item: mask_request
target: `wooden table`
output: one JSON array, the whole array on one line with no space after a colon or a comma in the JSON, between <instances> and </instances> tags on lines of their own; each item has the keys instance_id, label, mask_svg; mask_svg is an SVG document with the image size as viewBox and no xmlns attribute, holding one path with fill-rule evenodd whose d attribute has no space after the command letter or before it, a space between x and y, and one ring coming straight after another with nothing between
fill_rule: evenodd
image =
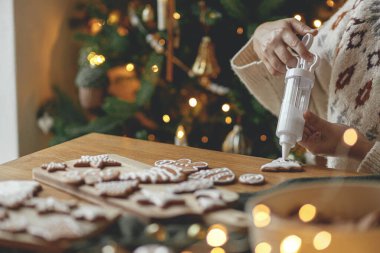
<instances>
[{"instance_id":1,"label":"wooden table","mask_svg":"<svg viewBox=\"0 0 380 253\"><path fill-rule=\"evenodd\" d=\"M138 140L124 137L120 137L100 134L90 134L71 141L30 154L13 161L0 165L0 180L23 179L32 179L32 168L37 167L44 163L52 161L66 161L76 159L82 155L91 155L107 153L112 154L118 154L148 164L153 164L156 160L165 159L170 159L189 158L195 161L207 161L211 167L227 167L233 170L237 176L247 172L259 173L261 165L268 162L268 159L212 151L186 147L182 147L166 144ZM340 171L317 167L307 166L306 172L298 173L264 173L267 184L260 186L251 186L238 183L226 186L227 189L237 192L253 192L265 189L291 178L308 177L325 177L348 176L358 175L357 173ZM53 196L59 198L73 198L73 197L48 186L44 186L41 196ZM200 246L205 253L208 248L204 241ZM193 252L201 252L197 250Z\"/></svg>"}]
</instances>

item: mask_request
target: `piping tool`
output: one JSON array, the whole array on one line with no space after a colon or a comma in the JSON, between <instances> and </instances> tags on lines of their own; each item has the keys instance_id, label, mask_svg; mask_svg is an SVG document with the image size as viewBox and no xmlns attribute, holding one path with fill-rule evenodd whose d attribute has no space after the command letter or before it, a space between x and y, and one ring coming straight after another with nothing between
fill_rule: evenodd
<instances>
[{"instance_id":1,"label":"piping tool","mask_svg":"<svg viewBox=\"0 0 380 253\"><path fill-rule=\"evenodd\" d=\"M305 121L303 117L304 112L308 109L311 92L314 82L314 72L319 63L319 57L313 53L314 57L312 61L308 61L295 54L297 60L297 64L295 68L290 68L287 66L287 70L285 78L285 90L280 112L276 133L277 137L279 137L279 142L282 147L282 159L286 159L288 156L291 148L295 146L296 142L302 141L302 138ZM311 34L307 34L302 38L302 42L308 50L313 42L313 37Z\"/></svg>"}]
</instances>

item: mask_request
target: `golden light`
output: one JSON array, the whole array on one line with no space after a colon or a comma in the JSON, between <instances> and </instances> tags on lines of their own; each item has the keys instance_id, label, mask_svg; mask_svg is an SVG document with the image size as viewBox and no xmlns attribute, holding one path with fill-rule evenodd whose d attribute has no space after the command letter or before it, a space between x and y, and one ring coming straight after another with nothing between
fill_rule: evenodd
<instances>
[{"instance_id":1,"label":"golden light","mask_svg":"<svg viewBox=\"0 0 380 253\"><path fill-rule=\"evenodd\" d=\"M171 120L169 115L166 114L162 116L162 118L163 122L167 123L171 122L169 121Z\"/></svg>"},{"instance_id":2,"label":"golden light","mask_svg":"<svg viewBox=\"0 0 380 253\"><path fill-rule=\"evenodd\" d=\"M302 20L302 16L299 14L295 14L294 17L296 20L301 21Z\"/></svg>"},{"instance_id":3,"label":"golden light","mask_svg":"<svg viewBox=\"0 0 380 253\"><path fill-rule=\"evenodd\" d=\"M304 204L299 210L299 218L304 222L309 222L315 218L317 211L316 207L314 205L308 204Z\"/></svg>"},{"instance_id":4,"label":"golden light","mask_svg":"<svg viewBox=\"0 0 380 253\"><path fill-rule=\"evenodd\" d=\"M260 140L263 142L267 141L267 136L264 134L260 136Z\"/></svg>"},{"instance_id":5,"label":"golden light","mask_svg":"<svg viewBox=\"0 0 380 253\"><path fill-rule=\"evenodd\" d=\"M129 63L125 65L127 66L125 67L128 72L130 72L134 70L135 68L134 64L133 63Z\"/></svg>"},{"instance_id":6,"label":"golden light","mask_svg":"<svg viewBox=\"0 0 380 253\"><path fill-rule=\"evenodd\" d=\"M128 34L128 30L125 28L121 26L120 25L117 29L117 33L121 36L124 36Z\"/></svg>"},{"instance_id":7,"label":"golden light","mask_svg":"<svg viewBox=\"0 0 380 253\"><path fill-rule=\"evenodd\" d=\"M212 247L219 247L225 244L227 241L228 240L227 231L226 227L220 224L216 224L211 226L207 234L206 239L207 243Z\"/></svg>"},{"instance_id":8,"label":"golden light","mask_svg":"<svg viewBox=\"0 0 380 253\"><path fill-rule=\"evenodd\" d=\"M95 35L101 31L103 24L102 20L96 19L92 19L89 21L90 29L91 34Z\"/></svg>"},{"instance_id":9,"label":"golden light","mask_svg":"<svg viewBox=\"0 0 380 253\"><path fill-rule=\"evenodd\" d=\"M202 143L207 143L208 141L208 137L206 136L202 136L202 137L201 139Z\"/></svg>"},{"instance_id":10,"label":"golden light","mask_svg":"<svg viewBox=\"0 0 380 253\"><path fill-rule=\"evenodd\" d=\"M179 139L183 138L185 134L183 130L179 130L178 129L177 136Z\"/></svg>"},{"instance_id":11,"label":"golden light","mask_svg":"<svg viewBox=\"0 0 380 253\"><path fill-rule=\"evenodd\" d=\"M350 128L346 130L345 131L343 135L343 140L346 145L351 146L355 145L358 139L358 135L355 129L351 128Z\"/></svg>"},{"instance_id":12,"label":"golden light","mask_svg":"<svg viewBox=\"0 0 380 253\"><path fill-rule=\"evenodd\" d=\"M269 243L265 242L260 242L262 243L257 244L255 248L255 253L271 253L272 249L271 245Z\"/></svg>"},{"instance_id":13,"label":"golden light","mask_svg":"<svg viewBox=\"0 0 380 253\"><path fill-rule=\"evenodd\" d=\"M91 59L97 54L95 52L90 52L87 57L87 59L90 63Z\"/></svg>"},{"instance_id":14,"label":"golden light","mask_svg":"<svg viewBox=\"0 0 380 253\"><path fill-rule=\"evenodd\" d=\"M225 253L225 250L223 248L217 247L215 248L214 248L209 252L212 253Z\"/></svg>"},{"instance_id":15,"label":"golden light","mask_svg":"<svg viewBox=\"0 0 380 253\"><path fill-rule=\"evenodd\" d=\"M165 39L159 39L159 42L158 40L159 45L164 46L166 42Z\"/></svg>"},{"instance_id":16,"label":"golden light","mask_svg":"<svg viewBox=\"0 0 380 253\"><path fill-rule=\"evenodd\" d=\"M313 244L315 248L315 249L319 250L323 250L327 248L331 243L332 238L331 233L330 233L326 231L322 231L318 233L317 233L314 238L313 240Z\"/></svg>"},{"instance_id":17,"label":"golden light","mask_svg":"<svg viewBox=\"0 0 380 253\"><path fill-rule=\"evenodd\" d=\"M333 8L335 6L335 2L332 0L327 0L326 3L327 6Z\"/></svg>"},{"instance_id":18,"label":"golden light","mask_svg":"<svg viewBox=\"0 0 380 253\"><path fill-rule=\"evenodd\" d=\"M232 118L229 116L228 115L225 119L225 123L227 124L231 124L232 122Z\"/></svg>"},{"instance_id":19,"label":"golden light","mask_svg":"<svg viewBox=\"0 0 380 253\"><path fill-rule=\"evenodd\" d=\"M176 12L173 13L173 18L177 20L179 20L181 17L180 13Z\"/></svg>"},{"instance_id":20,"label":"golden light","mask_svg":"<svg viewBox=\"0 0 380 253\"><path fill-rule=\"evenodd\" d=\"M153 68L151 68L154 73L157 73L159 70L158 66L156 64L151 67Z\"/></svg>"},{"instance_id":21,"label":"golden light","mask_svg":"<svg viewBox=\"0 0 380 253\"><path fill-rule=\"evenodd\" d=\"M109 15L107 21L107 22L109 25L113 25L118 23L120 19L120 12L118 11L112 11Z\"/></svg>"},{"instance_id":22,"label":"golden light","mask_svg":"<svg viewBox=\"0 0 380 253\"><path fill-rule=\"evenodd\" d=\"M313 22L313 26L316 28L318 28L322 25L322 21L318 19L315 19Z\"/></svg>"},{"instance_id":23,"label":"golden light","mask_svg":"<svg viewBox=\"0 0 380 253\"><path fill-rule=\"evenodd\" d=\"M244 28L242 27L238 27L236 31L238 35L242 35L244 32Z\"/></svg>"},{"instance_id":24,"label":"golden light","mask_svg":"<svg viewBox=\"0 0 380 253\"><path fill-rule=\"evenodd\" d=\"M283 253L297 253L301 247L302 243L302 242L301 238L295 235L291 235L283 239L280 245L280 252Z\"/></svg>"},{"instance_id":25,"label":"golden light","mask_svg":"<svg viewBox=\"0 0 380 253\"><path fill-rule=\"evenodd\" d=\"M198 102L197 103L197 99L193 97L191 98L190 98L188 102L191 107L196 107Z\"/></svg>"},{"instance_id":26,"label":"golden light","mask_svg":"<svg viewBox=\"0 0 380 253\"><path fill-rule=\"evenodd\" d=\"M114 247L110 245L107 245L102 248L102 253L114 253L116 252Z\"/></svg>"},{"instance_id":27,"label":"golden light","mask_svg":"<svg viewBox=\"0 0 380 253\"><path fill-rule=\"evenodd\" d=\"M104 63L106 59L105 58L103 55L98 55L92 52L88 55L87 59L88 59L91 66L98 66Z\"/></svg>"},{"instance_id":28,"label":"golden light","mask_svg":"<svg viewBox=\"0 0 380 253\"><path fill-rule=\"evenodd\" d=\"M271 221L270 212L270 208L267 206L263 204L260 204L255 206L252 212L253 220L255 226L261 228L265 227L269 225Z\"/></svg>"},{"instance_id":29,"label":"golden light","mask_svg":"<svg viewBox=\"0 0 380 253\"><path fill-rule=\"evenodd\" d=\"M230 110L230 105L226 103L222 105L222 111L227 112Z\"/></svg>"},{"instance_id":30,"label":"golden light","mask_svg":"<svg viewBox=\"0 0 380 253\"><path fill-rule=\"evenodd\" d=\"M154 141L156 137L155 136L154 134L149 134L147 137L148 140L150 141Z\"/></svg>"}]
</instances>

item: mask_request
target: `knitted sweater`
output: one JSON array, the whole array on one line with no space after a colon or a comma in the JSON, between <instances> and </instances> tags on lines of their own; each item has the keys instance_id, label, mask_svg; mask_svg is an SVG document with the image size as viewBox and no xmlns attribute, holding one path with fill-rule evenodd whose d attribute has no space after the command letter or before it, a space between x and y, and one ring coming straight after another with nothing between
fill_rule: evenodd
<instances>
[{"instance_id":1,"label":"knitted sweater","mask_svg":"<svg viewBox=\"0 0 380 253\"><path fill-rule=\"evenodd\" d=\"M330 122L344 124L355 128L365 135L367 139L376 143L362 161L358 161L347 158L337 157L328 157L328 167L340 169L355 170L370 173L380 173L380 39L380 0L348 0L346 4L326 22L320 29L311 48L311 52L316 53L322 59L315 73L316 77L314 87L312 91L309 109L322 118L326 119ZM233 69L240 79L263 106L275 115L279 114L284 88L284 76L277 77L270 75L265 66L258 58L254 50L251 38L244 47L232 58L231 63Z\"/></svg>"}]
</instances>

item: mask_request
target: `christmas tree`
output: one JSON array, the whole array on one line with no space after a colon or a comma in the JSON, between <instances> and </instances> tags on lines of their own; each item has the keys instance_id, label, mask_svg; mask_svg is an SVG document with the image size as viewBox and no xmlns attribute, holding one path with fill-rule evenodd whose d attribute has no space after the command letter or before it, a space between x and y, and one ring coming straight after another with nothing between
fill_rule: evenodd
<instances>
[{"instance_id":1,"label":"christmas tree","mask_svg":"<svg viewBox=\"0 0 380 253\"><path fill-rule=\"evenodd\" d=\"M55 98L44 105L39 112L39 116L50 114L55 120L51 131L54 136L50 144L56 144L92 132L114 134L137 138L219 150L265 157L274 157L278 155L277 139L274 135L277 119L263 108L247 91L231 70L229 60L244 44L260 23L286 17L294 17L305 22L310 26L319 27L344 1L262 0L258 1L242 0L158 0L153 1L131 0L86 1L77 5L70 23L76 33L75 38L82 43L78 58L79 68L75 82L79 89L80 106L56 87Z\"/></svg>"}]
</instances>

